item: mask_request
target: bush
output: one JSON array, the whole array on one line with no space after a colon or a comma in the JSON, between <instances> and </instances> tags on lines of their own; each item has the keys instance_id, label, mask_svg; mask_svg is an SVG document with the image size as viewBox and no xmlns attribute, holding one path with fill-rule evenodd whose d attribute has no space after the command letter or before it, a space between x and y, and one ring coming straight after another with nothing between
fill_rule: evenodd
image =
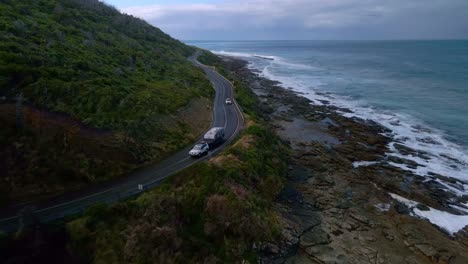
<instances>
[{"instance_id":1,"label":"bush","mask_svg":"<svg viewBox=\"0 0 468 264\"><path fill-rule=\"evenodd\" d=\"M159 187L132 200L111 207L106 213L107 218L99 215L107 209L94 208L85 214L101 221L97 225L89 226L92 240L100 245L94 248L95 262L144 263L170 261L176 263L203 263L207 259L219 262L235 262L245 258L256 259L251 250L253 243L273 239L278 233L276 218L271 209L271 205L283 182L282 176L286 169L286 158L287 152L276 137L264 125L256 124L246 129L240 137L240 141L246 137L254 137L253 144L241 147L235 144L219 154L219 158L235 156L241 162L229 162L221 167L210 163L199 163L173 176Z\"/></svg>"},{"instance_id":2,"label":"bush","mask_svg":"<svg viewBox=\"0 0 468 264\"><path fill-rule=\"evenodd\" d=\"M127 123L137 121L147 132L159 125L155 122L146 123L142 121L156 119L159 114L172 113L189 102L194 97L212 95L212 89L200 70L192 66L185 58L196 50L175 40L158 29L135 17L125 15L97 0L64 0L59 3L53 0L31 1L10 0L0 6L0 36L10 36L0 41L0 80L8 85L2 87L2 92L13 96L21 90L29 101L55 111L68 113L96 127L128 131ZM29 14L18 19L18 10L24 10ZM151 136L151 133L145 132L145 136Z\"/></svg>"}]
</instances>

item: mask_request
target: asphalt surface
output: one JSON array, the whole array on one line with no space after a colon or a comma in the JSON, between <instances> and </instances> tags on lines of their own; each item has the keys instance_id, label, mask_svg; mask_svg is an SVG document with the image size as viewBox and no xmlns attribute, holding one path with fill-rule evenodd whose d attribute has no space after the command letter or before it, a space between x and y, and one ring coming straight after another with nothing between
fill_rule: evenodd
<instances>
[{"instance_id":1,"label":"asphalt surface","mask_svg":"<svg viewBox=\"0 0 468 264\"><path fill-rule=\"evenodd\" d=\"M212 122L211 127L225 127L225 142L220 146L210 151L208 155L197 159L191 158L188 154L189 150L194 146L192 145L178 152L169 158L157 164L139 169L129 174L110 181L75 192L61 195L44 201L27 203L10 208L6 208L0 209L0 231L9 232L16 230L20 224L20 215L32 215L41 222L47 222L63 218L63 217L81 212L93 205L100 203L112 203L120 200L129 198L158 185L166 178L175 173L196 163L204 160L214 155L224 147L239 133L243 126L244 120L241 111L234 98L233 89L232 84L222 76L216 72L213 67L203 65L195 59L199 56L199 51L187 59L203 70L215 89L215 93ZM233 105L225 105L225 98L232 98Z\"/></svg>"}]
</instances>

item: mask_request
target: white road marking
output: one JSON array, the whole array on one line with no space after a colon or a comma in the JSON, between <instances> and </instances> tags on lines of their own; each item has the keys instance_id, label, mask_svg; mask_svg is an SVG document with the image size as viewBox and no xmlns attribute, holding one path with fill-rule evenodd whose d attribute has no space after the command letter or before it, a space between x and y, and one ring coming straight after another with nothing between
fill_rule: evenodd
<instances>
[{"instance_id":1,"label":"white road marking","mask_svg":"<svg viewBox=\"0 0 468 264\"><path fill-rule=\"evenodd\" d=\"M236 128L229 138L219 147L210 154L197 161L191 162L185 166L151 182L144 184L145 185L149 185L155 182L160 181L188 167L192 165L197 162L202 161L212 156L222 150L221 146L222 147L228 143L237 133L240 129L240 120L241 119L237 118ZM67 202L37 210L34 212L38 213L42 212L77 202L115 190L116 190L123 186L119 186L104 191L83 197ZM213 73L223 79L229 82L231 86L230 88L232 93L230 94L234 95L234 85L227 79L216 71L215 71L213 66ZM245 121L244 117L235 99L233 98L233 102L235 106L244 123ZM0 219L0 222L4 222L15 219L19 218L19 216L13 216L6 218ZM191 157L185 157L185 158L169 165L165 168L181 163L185 161ZM226 128L227 120L226 108L224 105L225 123ZM223 89L223 96L225 93L225 87L223 82L220 83ZM202 64L195 59L196 64L206 66ZM214 88L215 85L212 81ZM216 102L215 105L216 108Z\"/></svg>"}]
</instances>

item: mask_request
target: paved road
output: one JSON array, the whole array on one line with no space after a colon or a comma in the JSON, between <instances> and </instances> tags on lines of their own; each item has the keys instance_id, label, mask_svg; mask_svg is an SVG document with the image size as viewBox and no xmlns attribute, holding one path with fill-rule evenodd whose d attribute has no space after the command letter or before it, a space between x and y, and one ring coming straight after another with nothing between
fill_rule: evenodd
<instances>
[{"instance_id":1,"label":"paved road","mask_svg":"<svg viewBox=\"0 0 468 264\"><path fill-rule=\"evenodd\" d=\"M194 65L201 68L211 82L216 92L215 94L212 123L211 127L225 127L225 143L211 152L205 157L198 159L194 159L188 156L188 152L193 145L186 148L180 151L169 158L155 165L139 169L123 177L95 186L77 192L65 194L45 201L25 204L12 208L5 209L0 210L0 230L5 232L14 231L19 225L19 213L23 208L28 207L27 212L33 212L40 221L45 222L62 218L65 216L81 212L90 206L99 203L110 203L133 196L146 190L158 185L162 180L175 173L197 162L199 162L217 153L237 135L243 126L244 120L239 107L234 99L232 105L226 105L224 100L228 97L233 99L233 88L230 82L220 75L211 67L203 65L196 60L200 52L196 52L195 54L188 58Z\"/></svg>"}]
</instances>

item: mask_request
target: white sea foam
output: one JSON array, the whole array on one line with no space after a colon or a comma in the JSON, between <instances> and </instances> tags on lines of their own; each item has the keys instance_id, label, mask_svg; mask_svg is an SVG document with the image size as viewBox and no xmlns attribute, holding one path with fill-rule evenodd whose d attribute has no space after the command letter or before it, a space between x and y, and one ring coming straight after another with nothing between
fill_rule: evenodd
<instances>
[{"instance_id":1,"label":"white sea foam","mask_svg":"<svg viewBox=\"0 0 468 264\"><path fill-rule=\"evenodd\" d=\"M461 147L445 139L442 132L428 126L416 119L406 115L394 113L387 113L368 107L362 107L342 100L338 100L339 106L351 109L353 113L343 113L344 116L351 117L357 117L374 121L391 130L391 132L387 135L392 137L394 141L389 144L389 152L386 156L394 156L414 162L419 165L415 168L402 164L391 162L389 164L425 177L434 178L436 174L456 179L458 188L444 184L450 192L456 194L457 196L468 195L468 152ZM414 150L414 152L406 152L396 147L397 143ZM438 182L443 183L442 179L437 179Z\"/></svg>"},{"instance_id":2,"label":"white sea foam","mask_svg":"<svg viewBox=\"0 0 468 264\"><path fill-rule=\"evenodd\" d=\"M352 110L351 113L343 111L343 115L349 117L355 117L375 121L392 131L386 135L394 139L389 145L390 152L386 156L394 156L412 161L419 165L415 168L401 163L387 162L391 165L438 182L442 188L458 196L468 195L468 151L457 145L445 139L444 134L440 131L430 127L413 117L399 113L387 112L368 106L366 102L358 101L340 96L321 93L317 88L321 83L315 82L308 76L275 73L275 67L286 67L290 70L297 70L301 68L285 61L281 58L277 58L269 63L254 61L251 54L243 56L251 62L249 67L260 71L263 77L280 82L283 87L293 89L317 104L322 104L323 100L330 101L336 106ZM412 206L413 214L426 219L453 234L468 224L468 216L460 216L437 210L432 208L428 211L422 211L416 208L417 203L413 202ZM376 162L366 161L353 162L354 167L373 165ZM397 147L397 143L414 150L410 151ZM450 181L444 181L444 177L436 177L437 174L454 179Z\"/></svg>"},{"instance_id":3,"label":"white sea foam","mask_svg":"<svg viewBox=\"0 0 468 264\"><path fill-rule=\"evenodd\" d=\"M305 70L316 69L316 67L310 65L298 63L292 63L279 56L266 55L253 53L232 52L222 51L211 51L215 54L227 56L238 57L244 58L266 60L270 61L270 63L289 67L290 69L301 70Z\"/></svg>"},{"instance_id":4,"label":"white sea foam","mask_svg":"<svg viewBox=\"0 0 468 264\"><path fill-rule=\"evenodd\" d=\"M363 167L371 166L372 165L377 164L380 162L372 161L355 161L357 162L353 162L353 164L352 164L354 168Z\"/></svg>"},{"instance_id":5,"label":"white sea foam","mask_svg":"<svg viewBox=\"0 0 468 264\"><path fill-rule=\"evenodd\" d=\"M468 225L468 215L457 215L442 211L429 207L428 206L429 210L424 211L415 207L420 203L405 198L393 193L389 193L394 199L400 202L405 204L412 210L411 215L426 219L433 224L438 226L451 234L453 234L459 231Z\"/></svg>"},{"instance_id":6,"label":"white sea foam","mask_svg":"<svg viewBox=\"0 0 468 264\"><path fill-rule=\"evenodd\" d=\"M285 88L291 88L300 93L318 105L323 105L322 100L328 100L331 99L317 94L314 90L307 88L310 84L307 84L307 81L303 79L290 76L280 76L273 74L270 70L268 65L261 70L261 75L266 78L276 81L280 82L281 86ZM316 86L320 83L315 83Z\"/></svg>"},{"instance_id":7,"label":"white sea foam","mask_svg":"<svg viewBox=\"0 0 468 264\"><path fill-rule=\"evenodd\" d=\"M345 117L355 117L375 121L392 131L386 134L394 139L389 145L389 152L386 156L392 156L413 161L417 164L416 168L407 165L388 161L390 165L406 170L435 181L440 184L441 188L458 196L468 195L468 151L446 139L443 132L430 127L414 117L400 113L386 112L369 106L366 102L354 100L341 96L322 93L318 88L321 84L311 76L300 75L302 70L314 70L313 66L291 63L282 58L275 56L241 53L218 52L218 54L245 58L250 62L249 68L260 71L261 76L280 82L283 87L291 88L309 99L315 104L323 104L323 100L328 101L339 107L349 109L352 113L342 112ZM410 206L414 215L426 219L452 234L458 231L468 224L468 216L452 214L432 208L428 211L423 211L416 208L417 203L391 193L394 198L403 202ZM369 166L375 163L370 161L359 161L352 164L354 167ZM450 205L461 212L467 212L468 204ZM277 69L285 68L290 71L294 71L294 74L285 74ZM415 151L406 151L395 144L401 144ZM446 182L443 177L436 177L437 174L454 179ZM259 61L258 56L270 59Z\"/></svg>"},{"instance_id":8,"label":"white sea foam","mask_svg":"<svg viewBox=\"0 0 468 264\"><path fill-rule=\"evenodd\" d=\"M468 208L454 205L449 205L453 208L454 208L463 213L468 214Z\"/></svg>"},{"instance_id":9,"label":"white sea foam","mask_svg":"<svg viewBox=\"0 0 468 264\"><path fill-rule=\"evenodd\" d=\"M375 205L374 205L377 209L377 210L382 212L386 212L390 210L391 205L386 203L380 203Z\"/></svg>"},{"instance_id":10,"label":"white sea foam","mask_svg":"<svg viewBox=\"0 0 468 264\"><path fill-rule=\"evenodd\" d=\"M261 57L272 60L278 59L280 57L275 56L265 55L248 53L236 52L231 52L220 50L222 51L211 51L215 54L229 56L235 57L252 58L257 57Z\"/></svg>"},{"instance_id":11,"label":"white sea foam","mask_svg":"<svg viewBox=\"0 0 468 264\"><path fill-rule=\"evenodd\" d=\"M356 117L374 121L391 130L389 134L394 140L389 146L390 151L386 156L394 156L413 161L419 165L415 168L389 161L389 164L425 177L432 180L437 174L447 177L457 179L455 184L436 179L446 190L458 196L468 195L468 150L447 140L443 132L430 127L414 117L400 113L386 112L369 106L366 102L354 100L341 96L326 94L316 88L321 84L310 75L301 75L301 69L315 70L314 66L292 63L282 58L277 56L219 51L216 54L246 58L250 62L249 67L260 71L261 76L280 82L283 87L293 89L309 99L316 104L321 104L325 100L339 107L349 109L351 113L345 112L341 113L347 117ZM277 73L279 68L280 69L295 70L296 74L285 74ZM397 143L405 146L414 150L414 152L406 152L397 147ZM271 61L267 60L259 61L255 56L259 56L272 59ZM369 165L366 163L355 163L356 167Z\"/></svg>"}]
</instances>

